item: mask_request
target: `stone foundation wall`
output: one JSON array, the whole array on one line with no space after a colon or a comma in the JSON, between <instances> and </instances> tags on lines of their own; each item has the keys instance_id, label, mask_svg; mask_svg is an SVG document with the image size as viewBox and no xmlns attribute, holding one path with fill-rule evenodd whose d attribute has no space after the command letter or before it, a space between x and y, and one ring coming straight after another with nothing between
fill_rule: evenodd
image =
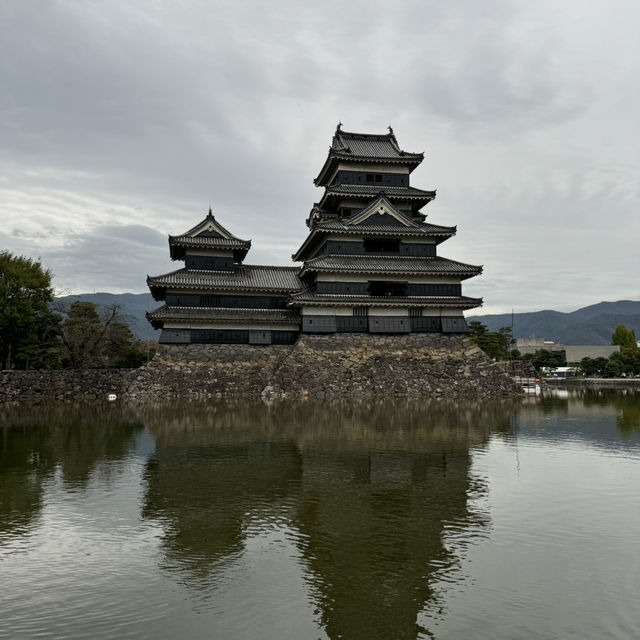
<instances>
[{"instance_id":1,"label":"stone foundation wall","mask_svg":"<svg viewBox=\"0 0 640 640\"><path fill-rule=\"evenodd\" d=\"M459 335L417 334L382 336L367 334L335 334L331 335L303 335L292 346L216 345L161 345L160 350L146 368L133 370L103 370L17 371L0 373L0 402L28 398L83 399L105 398L110 392L121 398L151 398L229 396L303 396L321 397L398 395L420 397L492 397L517 394L521 392L518 386L476 346L467 337Z\"/></svg>"},{"instance_id":2,"label":"stone foundation wall","mask_svg":"<svg viewBox=\"0 0 640 640\"><path fill-rule=\"evenodd\" d=\"M140 369L91 369L87 370L19 371L0 371L0 403L17 400L34 399L83 400L105 399L110 393L115 393L119 397L126 396L140 373Z\"/></svg>"},{"instance_id":3,"label":"stone foundation wall","mask_svg":"<svg viewBox=\"0 0 640 640\"><path fill-rule=\"evenodd\" d=\"M487 357L485 353L465 336L436 334L411 334L399 336L378 336L367 334L335 334L331 335L302 335L289 355L272 377L267 393L280 394L284 393L320 396L363 395L398 395L430 397L487 397L516 394L521 392L508 376Z\"/></svg>"},{"instance_id":4,"label":"stone foundation wall","mask_svg":"<svg viewBox=\"0 0 640 640\"><path fill-rule=\"evenodd\" d=\"M145 369L141 370L139 377L128 394L134 397L153 396L175 396L196 397L244 395L259 396L268 383L273 373L292 350L293 345L279 345L259 346L243 344L234 345L224 344L192 344L188 345L160 345L158 353Z\"/></svg>"}]
</instances>

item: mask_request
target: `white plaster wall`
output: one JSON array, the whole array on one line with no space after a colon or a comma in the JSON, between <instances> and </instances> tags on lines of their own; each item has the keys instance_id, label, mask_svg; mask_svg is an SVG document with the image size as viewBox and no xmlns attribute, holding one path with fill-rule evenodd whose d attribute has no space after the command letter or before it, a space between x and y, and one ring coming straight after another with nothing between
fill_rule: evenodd
<instances>
[{"instance_id":1,"label":"white plaster wall","mask_svg":"<svg viewBox=\"0 0 640 640\"><path fill-rule=\"evenodd\" d=\"M372 307L369 311L369 317L373 317L392 316L401 317L408 316L408 308L395 307L393 308L378 308Z\"/></svg>"},{"instance_id":2,"label":"white plaster wall","mask_svg":"<svg viewBox=\"0 0 640 640\"><path fill-rule=\"evenodd\" d=\"M311 306L307 306L302 308L302 315L309 315L313 316L317 315L336 316L353 316L352 307L344 306L317 307Z\"/></svg>"}]
</instances>

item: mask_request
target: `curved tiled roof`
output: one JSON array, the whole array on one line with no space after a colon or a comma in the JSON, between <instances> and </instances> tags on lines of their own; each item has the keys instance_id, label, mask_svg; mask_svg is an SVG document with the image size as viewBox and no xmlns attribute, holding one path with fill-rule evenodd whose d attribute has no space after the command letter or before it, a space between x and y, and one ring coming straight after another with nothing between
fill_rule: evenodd
<instances>
[{"instance_id":1,"label":"curved tiled roof","mask_svg":"<svg viewBox=\"0 0 640 640\"><path fill-rule=\"evenodd\" d=\"M250 324L298 324L300 320L299 312L288 309L252 309L230 308L194 307L183 307L163 305L157 309L146 314L147 318L155 328L162 328L165 321L187 321L191 323L203 323L215 321L220 322L242 322Z\"/></svg>"},{"instance_id":2,"label":"curved tiled roof","mask_svg":"<svg viewBox=\"0 0 640 640\"><path fill-rule=\"evenodd\" d=\"M334 233L349 234L359 236L369 235L380 236L391 236L396 238L413 237L436 237L436 244L456 234L456 227L446 227L422 222L422 217L412 216L397 209L384 195L381 195L365 207L348 218L329 218L311 221L311 232L296 253L292 256L294 260L305 259L308 249L316 240L319 233Z\"/></svg>"},{"instance_id":3,"label":"curved tiled roof","mask_svg":"<svg viewBox=\"0 0 640 640\"><path fill-rule=\"evenodd\" d=\"M295 267L285 267L250 265L237 265L233 271L224 271L181 269L167 274L147 278L147 282L155 299L162 299L167 288L176 289L188 289L201 290L205 289L231 291L250 291L289 292L300 290L303 286L298 275L299 269Z\"/></svg>"},{"instance_id":4,"label":"curved tiled roof","mask_svg":"<svg viewBox=\"0 0 640 640\"><path fill-rule=\"evenodd\" d=\"M403 151L399 146L391 129L388 134L371 134L348 132L344 131L338 126L333 138L327 159L314 183L319 186L323 184L328 176L329 170L337 161L353 161L377 163L396 163L408 165L410 170L421 163L424 157L424 153L415 153Z\"/></svg>"},{"instance_id":5,"label":"curved tiled roof","mask_svg":"<svg viewBox=\"0 0 640 640\"><path fill-rule=\"evenodd\" d=\"M329 197L334 195L343 196L351 195L350 196L366 198L374 197L382 193L388 198L407 200L411 199L424 200L431 200L435 198L437 192L423 190L413 187L397 187L361 184L340 184L327 186L325 193L320 204Z\"/></svg>"},{"instance_id":6,"label":"curved tiled roof","mask_svg":"<svg viewBox=\"0 0 640 640\"><path fill-rule=\"evenodd\" d=\"M215 236L192 236L183 235L179 236L169 236L169 241L170 245L179 245L191 247L216 248L232 248L230 249L242 248L249 249L251 246L251 241L236 239L238 238L226 238Z\"/></svg>"},{"instance_id":7,"label":"curved tiled roof","mask_svg":"<svg viewBox=\"0 0 640 640\"><path fill-rule=\"evenodd\" d=\"M361 235L367 233L391 234L395 236L439 236L444 235L448 237L455 235L456 231L456 227L448 227L426 223L417 223L412 227L405 227L401 225L377 223L373 223L367 224L366 222L356 225L347 225L342 221L337 219L323 221L316 223L314 228L318 230L335 231L342 233Z\"/></svg>"},{"instance_id":8,"label":"curved tiled roof","mask_svg":"<svg viewBox=\"0 0 640 640\"><path fill-rule=\"evenodd\" d=\"M229 239L238 240L244 243L249 241L241 240L236 237L217 221L210 208L206 217L196 225L179 236L168 236L171 238L186 236L194 236L206 229L209 228L214 232L225 238Z\"/></svg>"},{"instance_id":9,"label":"curved tiled roof","mask_svg":"<svg viewBox=\"0 0 640 640\"><path fill-rule=\"evenodd\" d=\"M473 298L465 296L453 296L449 297L441 296L405 296L401 297L389 296L382 296L326 294L320 294L310 290L305 290L298 293L291 294L290 306L312 305L338 305L352 306L356 304L380 306L425 307L453 307L461 309L471 309L482 305L482 298Z\"/></svg>"},{"instance_id":10,"label":"curved tiled roof","mask_svg":"<svg viewBox=\"0 0 640 640\"><path fill-rule=\"evenodd\" d=\"M210 208L208 215L196 225L181 235L169 235L170 256L173 260L184 259L186 250L190 248L209 249L233 249L235 261L241 262L251 247L251 241L238 238L232 234L216 220Z\"/></svg>"},{"instance_id":11,"label":"curved tiled roof","mask_svg":"<svg viewBox=\"0 0 640 640\"><path fill-rule=\"evenodd\" d=\"M482 267L467 264L440 257L420 257L378 256L346 255L324 255L315 257L305 262L300 272L301 276L308 272L338 272L416 275L452 275L466 278L482 273Z\"/></svg>"},{"instance_id":12,"label":"curved tiled roof","mask_svg":"<svg viewBox=\"0 0 640 640\"><path fill-rule=\"evenodd\" d=\"M418 153L406 152L400 149L396 138L392 131L386 134L374 134L347 132L338 127L333 138L330 152L337 154L355 157L396 158L409 158L422 159L425 155L422 153Z\"/></svg>"}]
</instances>

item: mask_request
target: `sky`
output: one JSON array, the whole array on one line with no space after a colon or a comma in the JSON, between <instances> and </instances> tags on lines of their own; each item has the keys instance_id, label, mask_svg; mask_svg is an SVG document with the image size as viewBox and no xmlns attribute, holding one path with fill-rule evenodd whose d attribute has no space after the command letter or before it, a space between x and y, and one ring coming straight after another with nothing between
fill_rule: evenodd
<instances>
[{"instance_id":1,"label":"sky","mask_svg":"<svg viewBox=\"0 0 640 640\"><path fill-rule=\"evenodd\" d=\"M312 184L326 157L338 121L346 131L385 133L390 123L403 149L425 152L425 161L412 173L412 186L437 190L437 198L424 209L430 223L458 226L458 234L438 248L442 256L484 266L484 274L463 283L463 294L485 298L484 313L549 309L570 310L603 300L640 299L640 37L640 5L634 0L535 0L366 1L306 3L292 1L138 0L1 0L0 9L0 249L40 259L53 273L57 293L146 291L146 274L157 275L181 267L169 259L167 235L183 233L203 218L211 205L218 220L238 237L253 239L246 263L292 265L291 256L307 236L306 217L323 192Z\"/></svg>"}]
</instances>

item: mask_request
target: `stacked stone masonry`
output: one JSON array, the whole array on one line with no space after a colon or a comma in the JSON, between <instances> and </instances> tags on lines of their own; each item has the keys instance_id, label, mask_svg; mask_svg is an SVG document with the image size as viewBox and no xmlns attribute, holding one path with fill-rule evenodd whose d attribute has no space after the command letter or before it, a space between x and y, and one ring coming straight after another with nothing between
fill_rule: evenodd
<instances>
[{"instance_id":1,"label":"stacked stone masonry","mask_svg":"<svg viewBox=\"0 0 640 640\"><path fill-rule=\"evenodd\" d=\"M259 396L320 397L412 396L425 397L492 397L519 394L520 390L505 373L464 335L414 334L399 336L375 336L367 334L330 335L302 335L294 346L214 345L164 345L147 367L135 370L114 370L1 372L0 377L0 402L30 398L89 400L106 397L111 392L123 399L181 397Z\"/></svg>"}]
</instances>

